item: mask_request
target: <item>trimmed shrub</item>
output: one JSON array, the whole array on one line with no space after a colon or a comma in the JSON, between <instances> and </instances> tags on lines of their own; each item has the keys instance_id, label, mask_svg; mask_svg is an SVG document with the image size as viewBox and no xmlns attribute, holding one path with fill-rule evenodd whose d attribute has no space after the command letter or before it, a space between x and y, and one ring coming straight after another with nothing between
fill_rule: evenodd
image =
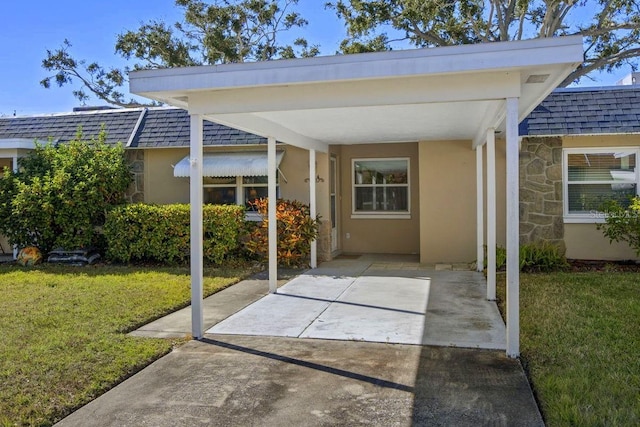
<instances>
[{"instance_id":1,"label":"trimmed shrub","mask_svg":"<svg viewBox=\"0 0 640 427\"><path fill-rule=\"evenodd\" d=\"M528 272L547 272L567 269L569 265L561 249L556 245L546 242L520 245L519 250L519 266L521 271ZM506 269L507 253L504 247L498 246L496 249L496 270L499 271ZM485 266L487 263L487 258L485 253Z\"/></svg>"},{"instance_id":2,"label":"trimmed shrub","mask_svg":"<svg viewBox=\"0 0 640 427\"><path fill-rule=\"evenodd\" d=\"M612 242L626 242L640 257L640 197L633 197L627 207L617 201L613 200L605 203L601 208L606 214L605 219L606 223L596 225L597 229L602 231L605 236Z\"/></svg>"},{"instance_id":3,"label":"trimmed shrub","mask_svg":"<svg viewBox=\"0 0 640 427\"><path fill-rule=\"evenodd\" d=\"M190 256L190 206L186 204L158 205L142 204L133 204L115 208L108 213L104 229L104 234L108 245L107 258L116 262L148 261L172 264L186 263ZM203 257L206 262L220 264L225 260L240 254L240 239L245 228L244 221L244 207L229 205L204 205L203 210Z\"/></svg>"},{"instance_id":4,"label":"trimmed shrub","mask_svg":"<svg viewBox=\"0 0 640 427\"><path fill-rule=\"evenodd\" d=\"M311 241L318 237L319 223L318 218L314 219L310 216L309 206L297 201L283 200L278 200L276 211L278 242L277 251L279 264L288 267L299 267L307 265L310 253ZM245 245L247 250L262 260L268 259L268 198L256 199L252 204L263 218L262 222L250 232L249 239Z\"/></svg>"},{"instance_id":5,"label":"trimmed shrub","mask_svg":"<svg viewBox=\"0 0 640 427\"><path fill-rule=\"evenodd\" d=\"M546 242L522 245L521 244L519 252L520 262L520 270L528 272L546 272L562 270L570 267L561 249L556 245Z\"/></svg>"}]
</instances>

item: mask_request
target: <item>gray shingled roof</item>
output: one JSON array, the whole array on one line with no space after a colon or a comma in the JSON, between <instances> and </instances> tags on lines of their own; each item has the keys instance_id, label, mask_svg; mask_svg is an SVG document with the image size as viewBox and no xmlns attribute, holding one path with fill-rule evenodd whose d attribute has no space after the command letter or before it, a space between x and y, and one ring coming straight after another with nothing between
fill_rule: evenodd
<instances>
[{"instance_id":1,"label":"gray shingled roof","mask_svg":"<svg viewBox=\"0 0 640 427\"><path fill-rule=\"evenodd\" d=\"M143 124L133 145L141 148L189 146L190 140L190 119L186 110L171 108L163 108L161 109L149 109L145 116ZM203 128L203 142L205 146L225 145L266 144L267 140L262 137L205 120Z\"/></svg>"},{"instance_id":2,"label":"gray shingled roof","mask_svg":"<svg viewBox=\"0 0 640 427\"><path fill-rule=\"evenodd\" d=\"M63 142L67 142L75 138L79 126L81 126L85 137L97 136L103 123L107 132L107 143L127 142L140 114L140 110L105 110L107 111L43 115L15 117L0 117L0 139L11 138L37 139L44 142L51 138Z\"/></svg>"},{"instance_id":3,"label":"gray shingled roof","mask_svg":"<svg viewBox=\"0 0 640 427\"><path fill-rule=\"evenodd\" d=\"M143 109L142 108L129 109L105 110L17 117L0 117L0 139L22 138L46 141L50 138L63 143L75 138L78 127L81 126L85 137L97 136L103 124L107 133L107 143L112 144L120 142L126 145L135 129ZM131 143L131 148L182 147L189 146L190 134L190 122L188 113L184 110L175 108L148 108ZM266 139L258 136L217 124L204 121L204 146L228 145L266 144Z\"/></svg>"},{"instance_id":4,"label":"gray shingled roof","mask_svg":"<svg viewBox=\"0 0 640 427\"><path fill-rule=\"evenodd\" d=\"M581 88L567 88L557 89L548 96L520 125L520 136L554 136L592 134L617 134L640 133L640 86L611 86L613 87Z\"/></svg>"}]
</instances>

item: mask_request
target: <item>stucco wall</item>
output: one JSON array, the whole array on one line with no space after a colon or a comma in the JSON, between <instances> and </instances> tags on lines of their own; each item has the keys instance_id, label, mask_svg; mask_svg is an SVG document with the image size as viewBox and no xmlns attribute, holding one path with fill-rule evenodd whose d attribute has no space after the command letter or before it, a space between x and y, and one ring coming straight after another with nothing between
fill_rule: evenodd
<instances>
[{"instance_id":1,"label":"stucco wall","mask_svg":"<svg viewBox=\"0 0 640 427\"><path fill-rule=\"evenodd\" d=\"M158 204L185 203L189 203L189 178L177 178L173 176L173 170L172 165L176 165L180 160L189 154L189 150L182 148L173 148L169 149L151 149L145 150L145 163L144 174L145 202Z\"/></svg>"},{"instance_id":2,"label":"stucco wall","mask_svg":"<svg viewBox=\"0 0 640 427\"><path fill-rule=\"evenodd\" d=\"M476 180L475 151L471 149L471 141L424 141L419 143L420 175L420 262L430 263L439 262L469 262L474 260L476 256Z\"/></svg>"},{"instance_id":3,"label":"stucco wall","mask_svg":"<svg viewBox=\"0 0 640 427\"><path fill-rule=\"evenodd\" d=\"M602 231L596 230L596 224L565 224L565 232L566 256L571 259L604 260L629 260L638 258L627 244L614 242L610 244L608 239L604 237Z\"/></svg>"},{"instance_id":4,"label":"stucco wall","mask_svg":"<svg viewBox=\"0 0 640 427\"><path fill-rule=\"evenodd\" d=\"M640 146L640 135L596 135L592 136L567 136L563 137L563 148L599 147L635 146Z\"/></svg>"},{"instance_id":5,"label":"stucco wall","mask_svg":"<svg viewBox=\"0 0 640 427\"><path fill-rule=\"evenodd\" d=\"M418 143L399 143L397 144L376 144L348 145L342 146L339 159L341 181L340 185L341 193L341 241L342 251L346 253L401 253L406 254L419 253L420 249L420 205L418 197L419 168L418 161ZM410 219L374 219L352 218L352 184L351 171L352 159L359 158L387 158L390 157L408 157L410 161L410 203L411 215Z\"/></svg>"}]
</instances>

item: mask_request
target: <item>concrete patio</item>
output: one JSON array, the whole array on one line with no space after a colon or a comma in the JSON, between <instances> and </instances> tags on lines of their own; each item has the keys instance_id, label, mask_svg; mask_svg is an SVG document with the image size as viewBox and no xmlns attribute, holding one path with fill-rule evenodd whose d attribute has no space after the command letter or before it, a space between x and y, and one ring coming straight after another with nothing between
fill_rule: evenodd
<instances>
[{"instance_id":1,"label":"concrete patio","mask_svg":"<svg viewBox=\"0 0 640 427\"><path fill-rule=\"evenodd\" d=\"M415 257L363 255L324 263L319 267L301 274L279 288L277 293L265 296L207 330L206 334L271 336L447 346L505 350L505 327L495 303L486 300L486 283L483 275L478 272L447 269L440 265L420 265Z\"/></svg>"}]
</instances>

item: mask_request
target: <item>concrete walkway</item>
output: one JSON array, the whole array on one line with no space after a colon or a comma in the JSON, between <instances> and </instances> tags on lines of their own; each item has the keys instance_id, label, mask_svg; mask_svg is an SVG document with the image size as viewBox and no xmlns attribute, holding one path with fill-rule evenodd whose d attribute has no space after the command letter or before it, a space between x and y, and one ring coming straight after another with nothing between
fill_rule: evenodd
<instances>
[{"instance_id":1,"label":"concrete walkway","mask_svg":"<svg viewBox=\"0 0 640 427\"><path fill-rule=\"evenodd\" d=\"M213 336L200 341L192 341L179 348L60 422L59 427L194 426L385 426L544 426L519 361L505 358L504 352L441 347L287 338L236 336Z\"/></svg>"},{"instance_id":2,"label":"concrete walkway","mask_svg":"<svg viewBox=\"0 0 640 427\"><path fill-rule=\"evenodd\" d=\"M216 333L182 346L61 421L58 426L238 426L405 426L440 425L544 426L543 422L519 361L506 358L504 351L357 341L349 334L346 339L307 339L267 336L227 335ZM483 301L483 280L473 272L436 271L433 267L399 260L388 262L366 258L355 260L337 260L297 277L279 289L278 300L324 305L318 316L307 316L301 333L293 331L292 336L321 335L334 328L342 334L363 328L369 331L365 335L396 325L382 334L398 340L405 335L414 339L449 335L442 343L479 347L494 340L493 329L479 320L492 312L472 299ZM235 311L257 314L261 301L274 300L267 293L266 279L255 278L235 285L207 299L204 312L209 325L238 324L239 313L219 322ZM183 336L191 329L188 309L153 323L132 334L147 336ZM467 335L458 336L451 318L457 318L458 327L471 326L481 333L473 338ZM296 284L300 279L316 285L305 289ZM400 298L395 292L412 292L412 298ZM282 323L293 314L289 313L278 318ZM286 323L284 330L294 328L295 322ZM377 322L374 327L366 327L366 322ZM387 319L399 315L402 321ZM447 302L449 293L455 301ZM410 335L403 328L417 333Z\"/></svg>"},{"instance_id":3,"label":"concrete walkway","mask_svg":"<svg viewBox=\"0 0 640 427\"><path fill-rule=\"evenodd\" d=\"M203 314L205 327L209 328L263 297L268 294L268 272L261 272L213 295L203 300ZM143 326L128 335L135 336L155 338L181 338L191 336L191 307L186 307ZM303 272L303 270L287 270L279 270L278 277L279 286L283 285L297 275Z\"/></svg>"}]
</instances>

